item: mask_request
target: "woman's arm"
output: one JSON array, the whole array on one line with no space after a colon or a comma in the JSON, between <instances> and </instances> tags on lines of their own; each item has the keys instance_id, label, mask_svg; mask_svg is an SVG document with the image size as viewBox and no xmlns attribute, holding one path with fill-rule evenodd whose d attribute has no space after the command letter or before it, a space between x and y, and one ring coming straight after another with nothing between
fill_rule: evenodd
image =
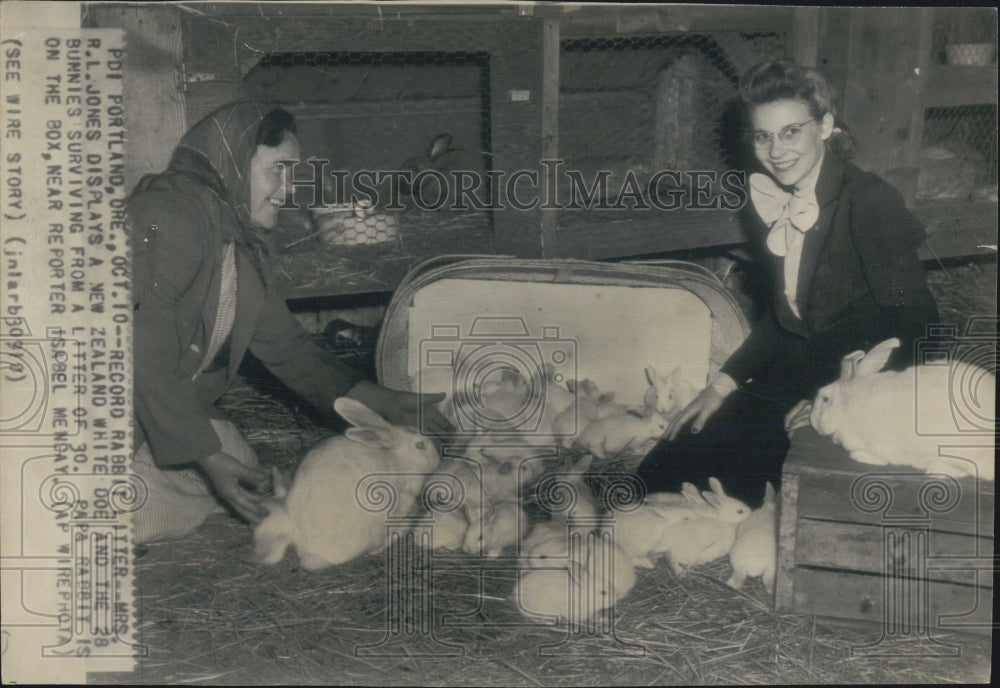
<instances>
[{"instance_id":1,"label":"woman's arm","mask_svg":"<svg viewBox=\"0 0 1000 688\"><path fill-rule=\"evenodd\" d=\"M772 309L768 309L754 324L746 340L734 351L719 370L733 379L740 386L754 376L765 369L779 357L783 348L783 341L786 336L779 329Z\"/></svg>"},{"instance_id":2,"label":"woman's arm","mask_svg":"<svg viewBox=\"0 0 1000 688\"><path fill-rule=\"evenodd\" d=\"M194 278L204 257L205 246L199 223L205 221L191 208L190 201L183 204L175 193L145 191L131 201L129 211L132 233L134 292L134 371L135 413L149 442L157 465L184 464L200 460L219 451L221 446L206 411L198 400L190 377L178 371L179 344L177 336L178 303Z\"/></svg>"},{"instance_id":3,"label":"woman's arm","mask_svg":"<svg viewBox=\"0 0 1000 688\"><path fill-rule=\"evenodd\" d=\"M328 416L332 413L332 403L338 396L348 396L360 401L395 425L419 426L423 431L440 436L452 431L451 423L432 405L444 399L444 394L428 395L388 389L365 379L358 371L343 364L336 356L317 345L290 313L284 300L267 289L250 349L278 378Z\"/></svg>"},{"instance_id":4,"label":"woman's arm","mask_svg":"<svg viewBox=\"0 0 1000 688\"><path fill-rule=\"evenodd\" d=\"M249 350L276 376L291 389L300 395L328 417L332 417L332 403L338 397L343 395L365 378L361 373L340 361L333 353L321 348L301 326L288 309L285 301L270 288L266 288Z\"/></svg>"}]
</instances>

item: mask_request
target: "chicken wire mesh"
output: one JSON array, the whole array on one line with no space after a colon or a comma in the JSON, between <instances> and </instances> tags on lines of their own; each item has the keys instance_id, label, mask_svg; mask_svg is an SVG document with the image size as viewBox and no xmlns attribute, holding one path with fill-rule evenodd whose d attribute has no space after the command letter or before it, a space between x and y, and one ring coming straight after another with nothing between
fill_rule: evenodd
<instances>
[{"instance_id":1,"label":"chicken wire mesh","mask_svg":"<svg viewBox=\"0 0 1000 688\"><path fill-rule=\"evenodd\" d=\"M568 170L579 170L585 179L592 179L597 170L609 170L608 197L617 195L629 170L639 179L642 188L656 171L724 170L743 163L739 134L742 128L736 103L738 79L747 69L763 59L785 56L786 36L783 32L753 33L734 31L719 31L702 34L570 39L561 42L560 65L559 153Z\"/></svg>"},{"instance_id":2,"label":"chicken wire mesh","mask_svg":"<svg viewBox=\"0 0 1000 688\"><path fill-rule=\"evenodd\" d=\"M994 102L950 107L935 107L925 109L923 139L917 197L930 200L996 200L998 175L997 164L997 107ZM931 46L931 61L933 65L963 70L978 67L987 67L995 64L997 33L997 12L991 8L959 9L937 8L934 15Z\"/></svg>"},{"instance_id":3,"label":"chicken wire mesh","mask_svg":"<svg viewBox=\"0 0 1000 688\"><path fill-rule=\"evenodd\" d=\"M278 53L263 57L245 79L245 94L286 108L295 116L304 159L324 161L322 198L308 182L315 178L315 169L303 164L296 169L296 207L308 208L312 231L326 244L337 246L398 245L409 224L405 219L408 211L446 211L452 207L453 190L439 180L448 180L453 169L473 170L483 176L491 164L491 139L489 57L487 52L374 51L370 52Z\"/></svg>"}]
</instances>

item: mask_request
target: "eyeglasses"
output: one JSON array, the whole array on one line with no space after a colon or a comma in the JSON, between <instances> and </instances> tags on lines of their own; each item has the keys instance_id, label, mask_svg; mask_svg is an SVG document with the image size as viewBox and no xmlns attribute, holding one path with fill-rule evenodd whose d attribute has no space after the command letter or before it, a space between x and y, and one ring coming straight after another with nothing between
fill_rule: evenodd
<instances>
[{"instance_id":1,"label":"eyeglasses","mask_svg":"<svg viewBox=\"0 0 1000 688\"><path fill-rule=\"evenodd\" d=\"M795 144L800 140L803 133L803 127L807 124L817 120L811 119L803 122L790 124L782 128L777 135L778 140L785 146L790 146ZM754 130L747 133L753 146L758 149L765 149L771 146L775 138L775 134L761 130Z\"/></svg>"}]
</instances>

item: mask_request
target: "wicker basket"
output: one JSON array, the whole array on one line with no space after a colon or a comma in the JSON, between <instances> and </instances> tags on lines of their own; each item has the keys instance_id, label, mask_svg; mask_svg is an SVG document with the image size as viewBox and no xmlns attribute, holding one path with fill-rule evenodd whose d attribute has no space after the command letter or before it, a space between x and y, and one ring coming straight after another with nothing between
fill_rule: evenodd
<instances>
[{"instance_id":1,"label":"wicker basket","mask_svg":"<svg viewBox=\"0 0 1000 688\"><path fill-rule=\"evenodd\" d=\"M320 236L325 243L337 246L374 245L398 241L399 235L399 219L396 214L377 211L368 215L359 217L350 205L339 205L326 208L319 208L311 210L312 219L318 231L322 232Z\"/></svg>"}]
</instances>

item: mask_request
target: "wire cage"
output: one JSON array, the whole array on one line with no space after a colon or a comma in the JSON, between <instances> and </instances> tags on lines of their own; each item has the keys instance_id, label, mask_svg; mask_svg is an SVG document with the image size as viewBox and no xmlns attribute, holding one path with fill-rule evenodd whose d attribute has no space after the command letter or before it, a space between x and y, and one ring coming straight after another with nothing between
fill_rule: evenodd
<instances>
[{"instance_id":1,"label":"wire cage","mask_svg":"<svg viewBox=\"0 0 1000 688\"><path fill-rule=\"evenodd\" d=\"M979 104L975 96L970 96L967 103L953 106L926 108L924 115L923 144L918 182L917 197L926 200L995 200L998 179L997 160L997 108L994 95L983 94ZM934 15L931 45L931 63L938 69L955 70L948 76L956 82L977 69L992 69L995 84L997 29L997 13L992 9L980 8L968 9L937 8Z\"/></svg>"},{"instance_id":2,"label":"wire cage","mask_svg":"<svg viewBox=\"0 0 1000 688\"><path fill-rule=\"evenodd\" d=\"M748 153L740 135L745 126L737 102L737 85L742 74L759 61L786 55L786 33L722 30L703 33L676 33L652 36L566 38L560 42L559 157L565 163L559 181L559 230L571 232L594 221L594 214L573 212L585 194L594 195L588 206L629 211L640 205L624 197L637 189L646 203L665 200L668 194L691 193L691 173L709 173L717 176L727 170L746 169Z\"/></svg>"},{"instance_id":3,"label":"wire cage","mask_svg":"<svg viewBox=\"0 0 1000 688\"><path fill-rule=\"evenodd\" d=\"M295 115L304 160L314 162L297 166L295 206L309 210L298 221L308 234L339 250L355 246L395 251L405 250L407 236L435 222L423 214L446 213L451 209L450 186L439 182L455 169L470 169L481 175L491 166L489 60L486 52L403 51L273 53L263 57L245 79L245 92L263 102L283 106ZM487 234L490 222L488 208L470 208L466 223ZM319 199L310 181L321 173L323 193ZM419 185L410 182L422 173Z\"/></svg>"}]
</instances>

